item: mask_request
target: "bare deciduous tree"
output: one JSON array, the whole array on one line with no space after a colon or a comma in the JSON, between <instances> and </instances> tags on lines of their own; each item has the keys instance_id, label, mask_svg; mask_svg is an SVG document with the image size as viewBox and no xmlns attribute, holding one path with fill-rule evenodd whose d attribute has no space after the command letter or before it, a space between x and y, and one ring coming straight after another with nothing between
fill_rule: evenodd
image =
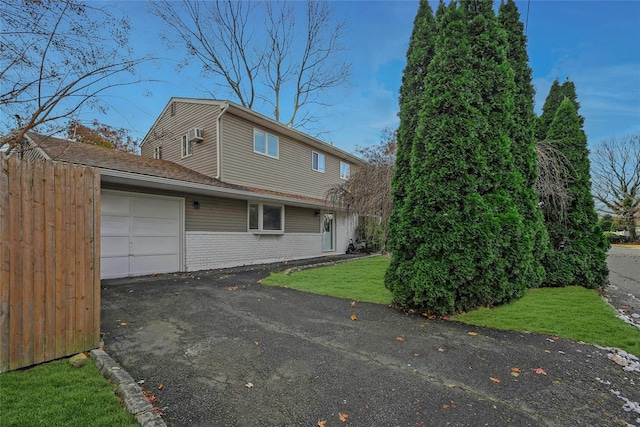
<instances>
[{"instance_id":1,"label":"bare deciduous tree","mask_svg":"<svg viewBox=\"0 0 640 427\"><path fill-rule=\"evenodd\" d=\"M314 1L292 4L285 1L253 3L246 1L224 0L219 1L185 0L179 1L163 0L150 3L152 12L163 20L175 33L162 36L172 46L176 41L185 47L187 54L180 67L186 67L193 58L200 63L203 75L212 78L212 83L217 89L226 88L245 107L252 109L258 98L272 107L274 119L292 127L307 128L318 119L311 107L329 105L326 96L330 90L346 84L350 76L350 65L340 60L338 54L343 48L340 43L345 31L345 23L335 19L331 4L326 1ZM297 19L296 6L305 4L306 10L304 23ZM209 94L215 98L215 90L208 89Z\"/></svg>"},{"instance_id":2,"label":"bare deciduous tree","mask_svg":"<svg viewBox=\"0 0 640 427\"><path fill-rule=\"evenodd\" d=\"M43 0L35 1L7 0L0 7L0 90L1 132L4 136L0 141L0 147L7 145L9 151L18 144L26 132L33 130L51 132L64 130L65 126L60 119L73 117L83 106L104 112L107 107L98 96L112 87L132 84L140 81L131 79L137 65L149 58L132 59L128 46L129 21L124 17L118 17L105 8L97 7L74 0Z\"/></svg>"},{"instance_id":3,"label":"bare deciduous tree","mask_svg":"<svg viewBox=\"0 0 640 427\"><path fill-rule=\"evenodd\" d=\"M640 135L631 135L620 139L612 138L602 141L592 154L591 170L592 174L592 191L596 200L602 204L601 209L610 214L620 216L632 240L637 240L636 225L636 219L640 211Z\"/></svg>"},{"instance_id":4,"label":"bare deciduous tree","mask_svg":"<svg viewBox=\"0 0 640 427\"><path fill-rule=\"evenodd\" d=\"M388 128L383 130L380 144L371 147L359 148L356 152L364 160L352 172L349 179L330 188L326 194L325 199L327 204L337 206L360 215L379 219L383 237L381 244L385 246L388 228L388 222L392 209L391 183L395 166L396 140L396 131Z\"/></svg>"},{"instance_id":5,"label":"bare deciduous tree","mask_svg":"<svg viewBox=\"0 0 640 427\"><path fill-rule=\"evenodd\" d=\"M562 223L566 220L568 205L571 198L568 188L568 180L573 170L568 160L561 150L555 147L552 141L539 141L536 146L538 174L534 187L539 196L542 209L544 216L549 220L552 216L554 221Z\"/></svg>"}]
</instances>

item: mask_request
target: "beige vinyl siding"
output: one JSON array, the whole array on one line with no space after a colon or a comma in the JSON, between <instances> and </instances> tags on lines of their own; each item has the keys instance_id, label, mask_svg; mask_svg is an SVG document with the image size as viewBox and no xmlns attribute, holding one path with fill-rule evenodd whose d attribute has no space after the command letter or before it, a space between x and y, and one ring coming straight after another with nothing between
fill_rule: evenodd
<instances>
[{"instance_id":1,"label":"beige vinyl siding","mask_svg":"<svg viewBox=\"0 0 640 427\"><path fill-rule=\"evenodd\" d=\"M314 148L273 131L255 126L250 122L228 113L222 117L222 179L226 182L323 199L328 188L337 183L341 182L340 175L340 159L327 152ZM279 137L279 158L277 159L253 152L253 136L254 128L258 129ZM323 154L325 158L325 173L320 173L312 170L312 151Z\"/></svg>"},{"instance_id":2,"label":"beige vinyl siding","mask_svg":"<svg viewBox=\"0 0 640 427\"><path fill-rule=\"evenodd\" d=\"M247 232L247 202L243 200L228 199L194 195L186 197L185 206L186 213L185 218L185 226L187 231L235 232ZM193 205L194 201L199 201L199 209L195 209Z\"/></svg>"},{"instance_id":3,"label":"beige vinyl siding","mask_svg":"<svg viewBox=\"0 0 640 427\"><path fill-rule=\"evenodd\" d=\"M285 207L285 233L320 233L320 215L315 213L320 210L288 206Z\"/></svg>"},{"instance_id":4,"label":"beige vinyl siding","mask_svg":"<svg viewBox=\"0 0 640 427\"><path fill-rule=\"evenodd\" d=\"M153 157L155 147L162 145L162 158L179 164L212 177L217 175L217 157L216 136L217 118L220 110L217 105L175 101L175 114L171 116L171 107L166 109L149 134L141 150L141 155L147 157ZM203 129L203 142L192 142L192 155L184 158L181 157L181 143L182 136L194 127Z\"/></svg>"}]
</instances>

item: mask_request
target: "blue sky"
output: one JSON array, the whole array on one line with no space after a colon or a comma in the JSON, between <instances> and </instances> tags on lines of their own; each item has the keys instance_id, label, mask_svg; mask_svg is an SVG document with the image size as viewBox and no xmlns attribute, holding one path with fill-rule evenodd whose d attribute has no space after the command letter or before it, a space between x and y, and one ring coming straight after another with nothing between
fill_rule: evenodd
<instances>
[{"instance_id":1,"label":"blue sky","mask_svg":"<svg viewBox=\"0 0 640 427\"><path fill-rule=\"evenodd\" d=\"M540 112L550 86L555 78L572 80L576 87L590 147L609 137L640 133L640 1L560 1L532 0L517 2L523 21L527 21L528 48L536 93L536 112ZM334 1L336 14L347 22L348 27L344 53L353 66L351 87L341 92L336 105L325 111L321 125L322 139L348 152L379 142L381 129L398 126L398 96L408 43L419 1ZM206 82L201 81L196 63L178 74L174 67L180 56L179 51L168 51L159 38L158 30L165 27L146 11L146 1L114 1L119 8L131 16L134 25L131 37L132 47L138 55L150 52L168 59L160 63L147 64L140 74L158 82L144 82L106 98L110 105L108 116L97 119L113 126L131 128L133 137L142 138L165 106L171 96L190 97L210 97L202 90ZM268 116L269 111L258 106L256 110ZM233 99L223 94L219 99ZM434 11L438 2L431 2Z\"/></svg>"}]
</instances>

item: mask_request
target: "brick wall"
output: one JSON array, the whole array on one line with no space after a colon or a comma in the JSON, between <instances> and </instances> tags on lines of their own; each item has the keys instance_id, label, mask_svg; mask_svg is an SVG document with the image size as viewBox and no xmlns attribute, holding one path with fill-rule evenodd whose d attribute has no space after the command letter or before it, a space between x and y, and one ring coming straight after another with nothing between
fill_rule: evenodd
<instances>
[{"instance_id":1,"label":"brick wall","mask_svg":"<svg viewBox=\"0 0 640 427\"><path fill-rule=\"evenodd\" d=\"M322 238L320 234L298 233L291 233L276 235L259 235L247 233L202 232L186 231L186 249L187 271L193 271L274 262L287 260L319 257L328 254L322 251ZM339 247L337 252L344 252Z\"/></svg>"}]
</instances>

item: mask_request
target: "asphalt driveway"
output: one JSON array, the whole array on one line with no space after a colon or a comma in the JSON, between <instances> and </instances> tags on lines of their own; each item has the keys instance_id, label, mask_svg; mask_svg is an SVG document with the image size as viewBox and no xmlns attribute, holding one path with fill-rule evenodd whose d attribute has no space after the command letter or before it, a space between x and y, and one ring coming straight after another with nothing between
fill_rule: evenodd
<instances>
[{"instance_id":1,"label":"asphalt driveway","mask_svg":"<svg viewBox=\"0 0 640 427\"><path fill-rule=\"evenodd\" d=\"M627 372L607 357L608 350L548 336L483 329L453 322L406 315L385 306L351 301L262 286L257 282L272 269L282 269L292 264L256 268L220 270L193 274L167 275L124 281L102 281L102 326L106 351L146 389L156 395L166 423L171 426L482 426L511 425L524 426L613 426L640 425L640 408L635 413L633 402L640 402L640 373Z\"/></svg>"}]
</instances>

